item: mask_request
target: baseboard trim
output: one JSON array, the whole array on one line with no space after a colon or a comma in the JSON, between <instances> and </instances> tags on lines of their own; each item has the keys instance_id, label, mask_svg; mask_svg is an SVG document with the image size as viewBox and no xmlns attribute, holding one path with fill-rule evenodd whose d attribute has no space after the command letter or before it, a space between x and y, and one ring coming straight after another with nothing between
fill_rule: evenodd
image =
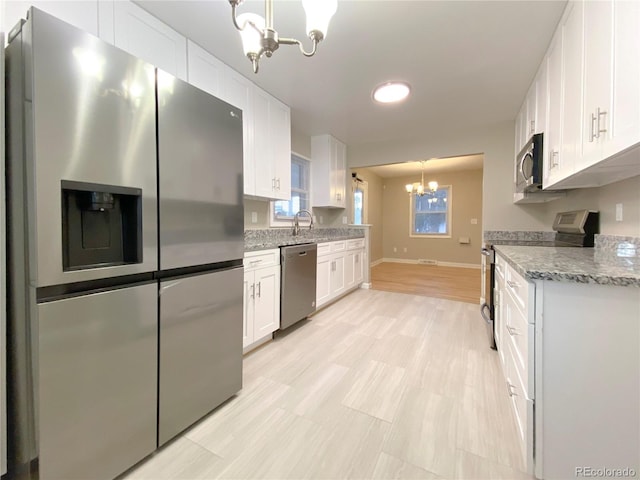
<instances>
[{"instance_id":1,"label":"baseboard trim","mask_svg":"<svg viewBox=\"0 0 640 480\"><path fill-rule=\"evenodd\" d=\"M481 265L479 264L462 263L437 261L435 266L457 267L462 268L466 268L481 269ZM420 264L419 260L411 259L385 258L382 258L382 262L394 263L409 264Z\"/></svg>"},{"instance_id":2,"label":"baseboard trim","mask_svg":"<svg viewBox=\"0 0 640 480\"><path fill-rule=\"evenodd\" d=\"M378 260L371 262L370 265L371 268L384 262L386 260L384 259L378 259Z\"/></svg>"}]
</instances>

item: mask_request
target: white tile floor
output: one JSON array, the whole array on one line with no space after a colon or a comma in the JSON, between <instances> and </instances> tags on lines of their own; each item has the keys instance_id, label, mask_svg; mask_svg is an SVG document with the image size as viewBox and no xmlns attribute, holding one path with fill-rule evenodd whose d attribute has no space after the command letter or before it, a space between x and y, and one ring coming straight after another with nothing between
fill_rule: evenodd
<instances>
[{"instance_id":1,"label":"white tile floor","mask_svg":"<svg viewBox=\"0 0 640 480\"><path fill-rule=\"evenodd\" d=\"M463 478L468 479L527 478L517 441L517 435L496 352L489 349L486 333L477 305L382 291L358 290L278 336L275 340L244 357L244 386L241 392L191 429L125 475L128 479L258 479L328 479Z\"/></svg>"}]
</instances>

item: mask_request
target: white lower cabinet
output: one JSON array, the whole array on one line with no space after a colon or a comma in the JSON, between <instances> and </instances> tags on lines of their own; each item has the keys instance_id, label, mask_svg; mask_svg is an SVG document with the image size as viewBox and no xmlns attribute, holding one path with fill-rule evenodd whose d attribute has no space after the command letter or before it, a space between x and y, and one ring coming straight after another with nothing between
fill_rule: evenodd
<instances>
[{"instance_id":1,"label":"white lower cabinet","mask_svg":"<svg viewBox=\"0 0 640 480\"><path fill-rule=\"evenodd\" d=\"M578 476L576 468L640 469L640 322L640 288L541 280L527 281L498 254L496 258L496 340L512 411L528 473L540 479L563 479Z\"/></svg>"},{"instance_id":2,"label":"white lower cabinet","mask_svg":"<svg viewBox=\"0 0 640 480\"><path fill-rule=\"evenodd\" d=\"M245 253L244 264L245 269L244 278L243 342L243 346L246 351L270 339L273 332L279 328L280 314L280 249L261 251Z\"/></svg>"},{"instance_id":3,"label":"white lower cabinet","mask_svg":"<svg viewBox=\"0 0 640 480\"><path fill-rule=\"evenodd\" d=\"M364 239L355 239L351 240L331 242L319 244L318 249L316 288L316 306L321 307L345 293L356 288L363 282L364 274L363 260L364 256Z\"/></svg>"}]
</instances>

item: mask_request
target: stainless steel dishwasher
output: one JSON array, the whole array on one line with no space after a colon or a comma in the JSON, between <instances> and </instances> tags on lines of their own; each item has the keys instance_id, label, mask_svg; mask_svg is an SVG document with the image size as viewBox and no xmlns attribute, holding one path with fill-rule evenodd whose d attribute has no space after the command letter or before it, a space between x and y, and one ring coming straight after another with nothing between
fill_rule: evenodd
<instances>
[{"instance_id":1,"label":"stainless steel dishwasher","mask_svg":"<svg viewBox=\"0 0 640 480\"><path fill-rule=\"evenodd\" d=\"M316 310L316 281L317 259L317 244L302 244L297 245L281 247L281 289L280 328L285 329L308 316Z\"/></svg>"}]
</instances>

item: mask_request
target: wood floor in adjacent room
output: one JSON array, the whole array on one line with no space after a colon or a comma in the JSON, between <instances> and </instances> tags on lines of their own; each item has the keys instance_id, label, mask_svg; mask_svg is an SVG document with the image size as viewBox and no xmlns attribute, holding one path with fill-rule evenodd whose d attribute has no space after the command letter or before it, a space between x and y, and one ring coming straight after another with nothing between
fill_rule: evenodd
<instances>
[{"instance_id":1,"label":"wood floor in adjacent room","mask_svg":"<svg viewBox=\"0 0 640 480\"><path fill-rule=\"evenodd\" d=\"M385 262L375 266L371 270L372 289L387 291L412 294L479 304L481 285L481 269L415 264Z\"/></svg>"},{"instance_id":2,"label":"wood floor in adjacent room","mask_svg":"<svg viewBox=\"0 0 640 480\"><path fill-rule=\"evenodd\" d=\"M409 478L511 479L526 478L515 427L497 353L489 348L484 322L480 319L476 305L429 297L360 289L281 334L275 340L244 357L244 389L208 417L127 474L126 479L392 479Z\"/></svg>"}]
</instances>

